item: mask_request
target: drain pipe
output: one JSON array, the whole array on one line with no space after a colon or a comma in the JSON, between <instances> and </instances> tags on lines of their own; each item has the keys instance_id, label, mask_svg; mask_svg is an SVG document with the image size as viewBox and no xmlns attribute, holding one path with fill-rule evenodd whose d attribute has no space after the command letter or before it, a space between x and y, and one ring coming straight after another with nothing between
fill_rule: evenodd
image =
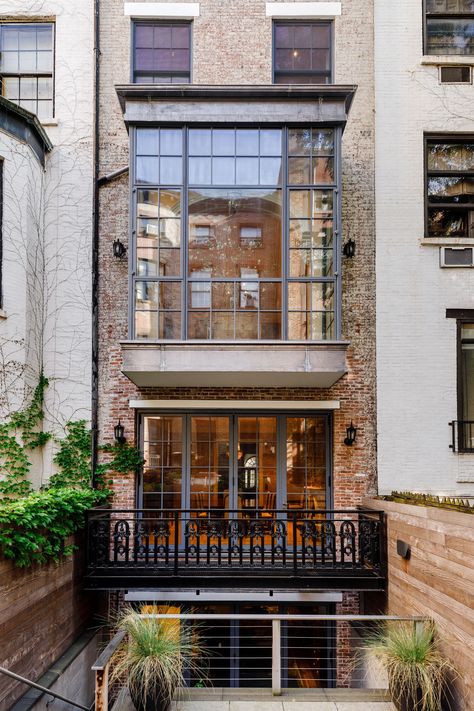
<instances>
[{"instance_id":1,"label":"drain pipe","mask_svg":"<svg viewBox=\"0 0 474 711\"><path fill-rule=\"evenodd\" d=\"M91 428L92 434L91 449L91 481L93 489L97 487L96 473L98 452L98 360L99 337L98 326L99 284L99 127L100 52L100 0L94 0L94 62L95 68L94 89L93 166L93 201L92 222L93 226L92 243L92 361L91 384Z\"/></svg>"}]
</instances>

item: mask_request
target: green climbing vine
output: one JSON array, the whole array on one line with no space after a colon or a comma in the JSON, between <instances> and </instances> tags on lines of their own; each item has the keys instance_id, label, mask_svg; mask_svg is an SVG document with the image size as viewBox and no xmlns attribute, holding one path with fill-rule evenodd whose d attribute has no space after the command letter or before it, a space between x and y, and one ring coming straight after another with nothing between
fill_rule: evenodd
<instances>
[{"instance_id":1,"label":"green climbing vine","mask_svg":"<svg viewBox=\"0 0 474 711\"><path fill-rule=\"evenodd\" d=\"M0 493L12 496L23 496L32 490L31 484L27 478L31 466L27 451L44 446L52 437L51 433L38 429L43 419L43 409L44 393L49 381L41 374L29 405L13 414L8 421L0 424L0 463L2 476L0 480Z\"/></svg>"}]
</instances>

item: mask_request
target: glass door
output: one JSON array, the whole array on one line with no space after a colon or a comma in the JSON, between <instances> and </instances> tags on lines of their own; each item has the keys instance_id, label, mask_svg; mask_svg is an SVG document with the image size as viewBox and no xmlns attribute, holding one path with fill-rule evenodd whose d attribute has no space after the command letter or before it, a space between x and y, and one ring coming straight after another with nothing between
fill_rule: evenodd
<instances>
[{"instance_id":1,"label":"glass door","mask_svg":"<svg viewBox=\"0 0 474 711\"><path fill-rule=\"evenodd\" d=\"M258 511L260 516L270 515L270 511L277 508L277 417L237 416L236 421L236 439L237 443L236 462L237 473L236 486L236 507L243 510L244 515L256 514Z\"/></svg>"},{"instance_id":2,"label":"glass door","mask_svg":"<svg viewBox=\"0 0 474 711\"><path fill-rule=\"evenodd\" d=\"M241 510L243 518L269 518L273 509L287 509L289 518L303 510L314 512L313 517L327 506L328 438L328 419L326 415L295 416L286 414L274 415L242 414L217 415L205 413L201 414L147 415L143 417L143 453L146 461L143 474L142 503L144 509L178 510L191 508L193 517L219 517L219 512Z\"/></svg>"}]
</instances>

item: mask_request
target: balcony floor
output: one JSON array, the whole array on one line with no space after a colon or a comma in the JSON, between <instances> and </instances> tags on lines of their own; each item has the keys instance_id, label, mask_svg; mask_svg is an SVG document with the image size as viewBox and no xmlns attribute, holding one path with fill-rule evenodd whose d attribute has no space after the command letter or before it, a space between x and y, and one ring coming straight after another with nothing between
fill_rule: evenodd
<instances>
[{"instance_id":1,"label":"balcony floor","mask_svg":"<svg viewBox=\"0 0 474 711\"><path fill-rule=\"evenodd\" d=\"M184 692L183 698L172 703L169 711L395 711L395 708L388 699L387 691L381 690L357 689L296 689L283 691L282 697L273 697L270 689L230 688L214 688L210 689L194 689ZM127 691L123 691L113 708L113 711L135 711Z\"/></svg>"}]
</instances>

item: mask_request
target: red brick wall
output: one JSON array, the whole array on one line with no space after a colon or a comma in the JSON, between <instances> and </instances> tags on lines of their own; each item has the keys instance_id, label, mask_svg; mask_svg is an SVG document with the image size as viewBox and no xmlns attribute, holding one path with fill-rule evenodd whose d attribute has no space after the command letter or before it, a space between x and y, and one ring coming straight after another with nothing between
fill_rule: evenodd
<instances>
[{"instance_id":1,"label":"red brick wall","mask_svg":"<svg viewBox=\"0 0 474 711\"><path fill-rule=\"evenodd\" d=\"M58 563L38 565L23 569L17 568L8 560L0 558L0 665L12 671L35 681L60 657L85 628L97 608L95 596L91 593L85 593L83 580L84 568L84 551L83 538L78 535L76 540L79 550L72 556L66 557ZM13 703L28 690L26 686L0 674L0 711L7 711Z\"/></svg>"}]
</instances>

